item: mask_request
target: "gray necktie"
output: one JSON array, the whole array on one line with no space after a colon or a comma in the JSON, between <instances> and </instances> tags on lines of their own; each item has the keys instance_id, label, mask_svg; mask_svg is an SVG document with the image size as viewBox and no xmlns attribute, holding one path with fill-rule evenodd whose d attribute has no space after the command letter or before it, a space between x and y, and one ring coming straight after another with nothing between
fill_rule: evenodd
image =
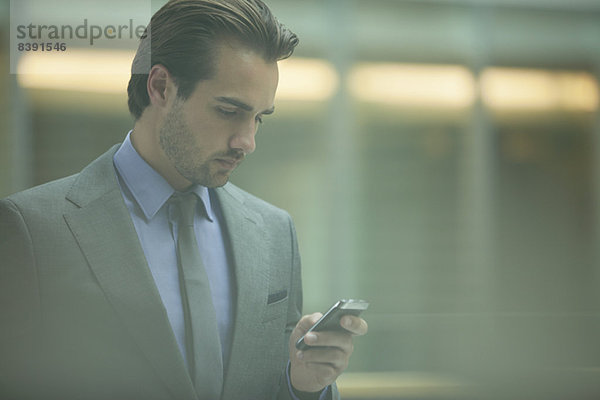
<instances>
[{"instance_id":1,"label":"gray necktie","mask_svg":"<svg viewBox=\"0 0 600 400\"><path fill-rule=\"evenodd\" d=\"M216 315L213 304L207 275L200 256L193 225L197 201L196 193L191 192L173 196L172 200L178 211L178 238L177 245L180 285L184 313L185 327L186 354L191 376L200 399L205 400L216 400L220 398L223 380L223 365L221 348L217 326Z\"/></svg>"}]
</instances>

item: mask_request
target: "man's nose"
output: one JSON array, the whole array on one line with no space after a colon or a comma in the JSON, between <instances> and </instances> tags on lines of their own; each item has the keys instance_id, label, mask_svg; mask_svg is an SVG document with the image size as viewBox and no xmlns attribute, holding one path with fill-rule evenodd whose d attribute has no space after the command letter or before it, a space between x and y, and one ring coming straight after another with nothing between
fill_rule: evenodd
<instances>
[{"instance_id":1,"label":"man's nose","mask_svg":"<svg viewBox=\"0 0 600 400\"><path fill-rule=\"evenodd\" d=\"M231 149L239 149L243 151L246 155L251 154L256 149L255 137L258 127L258 121L251 121L253 122L246 123L240 126L238 130L235 134L231 139L230 144Z\"/></svg>"}]
</instances>

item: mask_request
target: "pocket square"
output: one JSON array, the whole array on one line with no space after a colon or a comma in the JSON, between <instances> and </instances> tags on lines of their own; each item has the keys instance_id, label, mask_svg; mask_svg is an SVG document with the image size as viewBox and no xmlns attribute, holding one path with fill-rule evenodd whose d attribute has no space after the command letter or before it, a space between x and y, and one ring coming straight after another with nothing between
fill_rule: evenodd
<instances>
[{"instance_id":1,"label":"pocket square","mask_svg":"<svg viewBox=\"0 0 600 400\"><path fill-rule=\"evenodd\" d=\"M287 290L282 290L269 295L268 297L267 304L271 304L284 299L287 297Z\"/></svg>"}]
</instances>

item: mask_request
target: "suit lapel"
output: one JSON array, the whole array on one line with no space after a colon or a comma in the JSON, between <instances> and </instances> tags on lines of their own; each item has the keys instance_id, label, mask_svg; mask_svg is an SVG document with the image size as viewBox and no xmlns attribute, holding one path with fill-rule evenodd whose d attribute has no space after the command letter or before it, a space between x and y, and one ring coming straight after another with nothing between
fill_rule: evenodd
<instances>
[{"instance_id":1,"label":"suit lapel","mask_svg":"<svg viewBox=\"0 0 600 400\"><path fill-rule=\"evenodd\" d=\"M112 161L112 156L116 150L116 146L84 170L80 175L67 197L71 201L81 207L65 215L65 219L105 294L123 323L159 376L163 377L166 384L176 399L195 399L196 397L191 381L168 320L167 314L146 261L134 226L121 194Z\"/></svg>"},{"instance_id":2,"label":"suit lapel","mask_svg":"<svg viewBox=\"0 0 600 400\"><path fill-rule=\"evenodd\" d=\"M265 236L262 226L262 217L245 206L240 198L236 197L234 193L226 187L215 190L222 209L226 232L229 235L236 281L237 297L235 319L233 329L233 337L229 361L225 377L222 399L237 398L244 398L244 393L251 393L251 388L240 386L239 382L248 381L245 377L248 373L247 351L252 344L251 339L260 326L260 315L266 304L266 295L268 291L268 281L267 270L264 266L265 261L263 249Z\"/></svg>"}]
</instances>

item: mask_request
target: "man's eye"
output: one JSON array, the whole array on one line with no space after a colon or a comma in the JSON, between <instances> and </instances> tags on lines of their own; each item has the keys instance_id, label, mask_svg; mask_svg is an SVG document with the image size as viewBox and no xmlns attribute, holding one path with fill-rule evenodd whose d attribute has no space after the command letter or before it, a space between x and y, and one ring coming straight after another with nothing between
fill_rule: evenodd
<instances>
[{"instance_id":1,"label":"man's eye","mask_svg":"<svg viewBox=\"0 0 600 400\"><path fill-rule=\"evenodd\" d=\"M263 122L263 116L261 115L257 115L255 119L256 119L256 123L257 122L260 124L264 123Z\"/></svg>"},{"instance_id":2,"label":"man's eye","mask_svg":"<svg viewBox=\"0 0 600 400\"><path fill-rule=\"evenodd\" d=\"M223 115L229 117L235 116L237 113L237 111L235 110L231 110L220 108L216 109Z\"/></svg>"}]
</instances>

